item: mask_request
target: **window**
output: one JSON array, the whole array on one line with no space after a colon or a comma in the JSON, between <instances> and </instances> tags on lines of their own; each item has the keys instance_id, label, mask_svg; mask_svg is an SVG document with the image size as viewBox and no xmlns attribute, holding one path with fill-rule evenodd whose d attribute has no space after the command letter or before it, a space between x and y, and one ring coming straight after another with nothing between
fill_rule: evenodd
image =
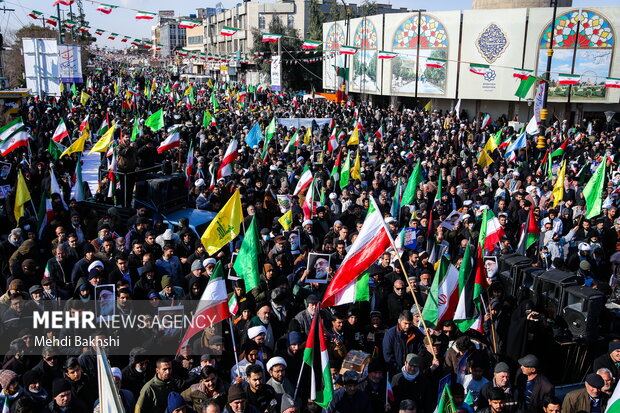
<instances>
[{"instance_id":1,"label":"window","mask_svg":"<svg viewBox=\"0 0 620 413\"><path fill-rule=\"evenodd\" d=\"M202 44L203 42L203 36L192 36L188 37L188 44Z\"/></svg>"},{"instance_id":2,"label":"window","mask_svg":"<svg viewBox=\"0 0 620 413\"><path fill-rule=\"evenodd\" d=\"M266 26L265 16L263 14L259 14L258 21L258 25L260 30L264 30Z\"/></svg>"},{"instance_id":3,"label":"window","mask_svg":"<svg viewBox=\"0 0 620 413\"><path fill-rule=\"evenodd\" d=\"M294 15L293 14L289 14L288 16L287 14L287 27L289 28L293 28L295 23L294 19Z\"/></svg>"}]
</instances>

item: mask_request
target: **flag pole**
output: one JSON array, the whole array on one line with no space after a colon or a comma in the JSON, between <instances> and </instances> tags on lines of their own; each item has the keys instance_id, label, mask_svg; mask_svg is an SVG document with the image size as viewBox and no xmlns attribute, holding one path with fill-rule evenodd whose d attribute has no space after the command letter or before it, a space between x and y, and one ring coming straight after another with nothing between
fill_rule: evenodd
<instances>
[{"instance_id":1,"label":"flag pole","mask_svg":"<svg viewBox=\"0 0 620 413\"><path fill-rule=\"evenodd\" d=\"M238 377L241 377L241 375L238 358L236 345L234 335L234 330L231 317L228 317L229 324L234 353L235 361L237 368Z\"/></svg>"},{"instance_id":2,"label":"flag pole","mask_svg":"<svg viewBox=\"0 0 620 413\"><path fill-rule=\"evenodd\" d=\"M389 402L388 386L389 380L389 371L386 376L386 382L385 399L385 404L386 406Z\"/></svg>"},{"instance_id":3,"label":"flag pole","mask_svg":"<svg viewBox=\"0 0 620 413\"><path fill-rule=\"evenodd\" d=\"M296 400L298 390L303 372L305 363L302 358L301 368L299 374L298 378L294 392L293 400Z\"/></svg>"},{"instance_id":4,"label":"flag pole","mask_svg":"<svg viewBox=\"0 0 620 413\"><path fill-rule=\"evenodd\" d=\"M489 315L491 323L491 328L494 351L497 355L497 345L495 331L492 314L490 312L489 308L486 304L484 299L482 295L481 294L480 298L486 312Z\"/></svg>"}]
</instances>

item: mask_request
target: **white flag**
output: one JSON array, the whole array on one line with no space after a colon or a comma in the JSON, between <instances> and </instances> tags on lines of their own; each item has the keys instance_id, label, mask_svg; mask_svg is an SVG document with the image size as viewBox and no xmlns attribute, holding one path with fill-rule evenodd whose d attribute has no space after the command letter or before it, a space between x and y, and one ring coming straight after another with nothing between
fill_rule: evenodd
<instances>
[{"instance_id":1,"label":"white flag","mask_svg":"<svg viewBox=\"0 0 620 413\"><path fill-rule=\"evenodd\" d=\"M460 113L461 103L461 99L459 99L454 109L456 114L457 119L460 119Z\"/></svg>"},{"instance_id":2,"label":"white flag","mask_svg":"<svg viewBox=\"0 0 620 413\"><path fill-rule=\"evenodd\" d=\"M533 116L526 127L526 130L525 130L528 135L538 135L539 131L538 127L538 123L535 116Z\"/></svg>"},{"instance_id":3,"label":"white flag","mask_svg":"<svg viewBox=\"0 0 620 413\"><path fill-rule=\"evenodd\" d=\"M100 413L124 413L125 411L118 392L115 386L114 379L112 375L111 369L104 351L99 347L97 347L97 367L99 390L99 401Z\"/></svg>"}]
</instances>

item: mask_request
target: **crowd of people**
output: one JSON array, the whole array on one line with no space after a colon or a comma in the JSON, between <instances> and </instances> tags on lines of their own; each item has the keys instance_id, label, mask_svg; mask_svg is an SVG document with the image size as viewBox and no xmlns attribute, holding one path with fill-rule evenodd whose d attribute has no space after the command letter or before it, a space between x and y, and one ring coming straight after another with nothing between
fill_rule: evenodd
<instances>
[{"instance_id":1,"label":"crowd of people","mask_svg":"<svg viewBox=\"0 0 620 413\"><path fill-rule=\"evenodd\" d=\"M499 131L498 143L519 134L503 117L481 127L481 120L473 114L377 105L357 100L339 103L228 83L188 84L154 68L137 69L112 62L98 62L103 68L89 75L89 81L72 92L68 86L60 97L32 98L18 110L33 139L1 160L12 166L3 181L14 189L21 170L32 200L17 223L14 218L15 190L4 195L2 217L1 268L0 325L4 357L0 377L0 405L12 412L90 412L98 408L97 356L95 345L37 345L32 319L35 312L61 308L75 315L101 300L101 310L126 315L143 312L152 317L160 307L181 306L191 315L218 265L224 268L233 319L202 330L175 352L158 352L169 338L165 329L112 332L132 339L128 352L109 356L114 382L125 411L156 413L205 412L371 412L432 413L438 406L445 412L604 413L620 374L620 336L614 307L620 300L620 171L619 167L620 130L597 120L587 129L587 120L574 125L557 120L540 130L546 139L544 150L536 147L534 138L510 160L500 149L489 154L494 162L482 165L478 162L485 143ZM161 174L188 174L187 206L216 213L239 190L246 229L253 220L260 232L260 284L248 292L231 267L244 235L212 254L184 218L175 229L164 225L161 213L131 201L134 181L115 180L107 172L114 156L117 172L135 172L161 165ZM573 337L561 325L561 308L553 314L529 287L509 289L499 273L505 256L515 252L532 209L540 235L526 251L533 267L575 273L575 284L602 294L608 305L587 325L596 324L597 335L587 343ZM477 247L485 208L497 215L504 236L488 255L478 323L463 331L452 318L428 329L422 319L442 257L460 269L467 246ZM361 229L372 198L376 203L398 248L388 250L369 268L368 299L344 306L320 307L324 293ZM74 199L78 153L57 158L49 142L62 118L70 134L60 144L68 146L81 136L80 126L86 118L93 134L105 119L117 125L111 153L102 152L100 180L85 202ZM323 322L333 390L332 400L322 407L313 400L313 369L303 362L306 342L317 311ZM583 189L601 161L607 164L601 214L587 220ZM311 118L318 121L299 130L277 124L271 138L250 146L244 143L255 123L265 132L273 118ZM557 165L546 165L548 154L568 139L563 199L552 197ZM293 194L307 168L314 179L314 198L310 212L303 209L306 193ZM410 204L400 205L401 195L419 160L423 178ZM160 153L156 151L172 125L178 125L181 146ZM240 142L230 173L217 176L231 139ZM155 132L143 122L161 108L164 112L165 127ZM80 333L67 326L59 331L42 330L47 339L68 337ZM95 338L110 335L110 330L81 332ZM359 143L347 145L354 128L359 132ZM566 395L555 386L577 383ZM446 386L452 403L439 403ZM405 228L415 242L399 241ZM89 101L81 102L81 90L88 92ZM87 148L101 138L94 133ZM53 191L50 173L60 189ZM290 209L292 221L281 220ZM205 110L214 118L205 123ZM343 170L348 155L350 171Z\"/></svg>"}]
</instances>

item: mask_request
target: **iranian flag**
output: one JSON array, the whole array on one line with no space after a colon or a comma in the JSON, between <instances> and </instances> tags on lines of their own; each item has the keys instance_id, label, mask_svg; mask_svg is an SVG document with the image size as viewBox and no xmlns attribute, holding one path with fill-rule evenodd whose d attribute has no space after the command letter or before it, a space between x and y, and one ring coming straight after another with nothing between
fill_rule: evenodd
<instances>
[{"instance_id":1,"label":"iranian flag","mask_svg":"<svg viewBox=\"0 0 620 413\"><path fill-rule=\"evenodd\" d=\"M442 59L432 58L428 57L426 61L426 65L427 67L436 68L442 68L446 65L446 60Z\"/></svg>"},{"instance_id":2,"label":"iranian flag","mask_svg":"<svg viewBox=\"0 0 620 413\"><path fill-rule=\"evenodd\" d=\"M128 36L123 36L122 40L121 38L121 42L127 43L126 42L132 37Z\"/></svg>"},{"instance_id":3,"label":"iranian flag","mask_svg":"<svg viewBox=\"0 0 620 413\"><path fill-rule=\"evenodd\" d=\"M193 147L193 143L190 138L190 144L188 150L188 154L186 164L185 173L186 177L186 181L185 185L189 188L191 185L191 177L193 174L194 151Z\"/></svg>"},{"instance_id":4,"label":"iranian flag","mask_svg":"<svg viewBox=\"0 0 620 413\"><path fill-rule=\"evenodd\" d=\"M147 20L151 20L155 18L156 17L156 13L154 13L143 11L138 11L135 17L135 18L140 20L144 19Z\"/></svg>"},{"instance_id":5,"label":"iranian flag","mask_svg":"<svg viewBox=\"0 0 620 413\"><path fill-rule=\"evenodd\" d=\"M339 146L336 128L334 128L329 138L328 143L328 151L331 152L335 151Z\"/></svg>"},{"instance_id":6,"label":"iranian flag","mask_svg":"<svg viewBox=\"0 0 620 413\"><path fill-rule=\"evenodd\" d=\"M476 293L475 280L475 275L473 271L471 252L471 246L469 243L466 247L461 265L459 269L459 298L454 316L454 320L458 328L463 332L469 329L476 319L478 313L475 300ZM478 289L478 296L481 290Z\"/></svg>"},{"instance_id":7,"label":"iranian flag","mask_svg":"<svg viewBox=\"0 0 620 413\"><path fill-rule=\"evenodd\" d=\"M161 143L157 149L157 153L161 153L165 151L170 150L174 148L178 148L180 145L180 135L178 129L179 128L175 128L169 136Z\"/></svg>"},{"instance_id":8,"label":"iranian flag","mask_svg":"<svg viewBox=\"0 0 620 413\"><path fill-rule=\"evenodd\" d=\"M262 36L262 42L270 42L275 43L279 41L282 36L281 34L276 34L264 33Z\"/></svg>"},{"instance_id":9,"label":"iranian flag","mask_svg":"<svg viewBox=\"0 0 620 413\"><path fill-rule=\"evenodd\" d=\"M295 148L298 146L298 131L295 131L294 135L291 138L288 142L283 152L286 153L294 154L296 150Z\"/></svg>"},{"instance_id":10,"label":"iranian flag","mask_svg":"<svg viewBox=\"0 0 620 413\"><path fill-rule=\"evenodd\" d=\"M75 27L77 24L77 23L71 20L65 20L63 23L63 25L67 28L71 29ZM45 22L48 23L53 24L49 22L49 20ZM82 30L82 28L79 29ZM87 31L87 29L84 30Z\"/></svg>"},{"instance_id":11,"label":"iranian flag","mask_svg":"<svg viewBox=\"0 0 620 413\"><path fill-rule=\"evenodd\" d=\"M235 294L233 293L228 301L228 307L230 314L235 315L236 315L239 309L239 304Z\"/></svg>"},{"instance_id":12,"label":"iranian flag","mask_svg":"<svg viewBox=\"0 0 620 413\"><path fill-rule=\"evenodd\" d=\"M303 50L312 50L316 49L323 44L319 41L304 40L304 41L301 47L302 47Z\"/></svg>"},{"instance_id":13,"label":"iranian flag","mask_svg":"<svg viewBox=\"0 0 620 413\"><path fill-rule=\"evenodd\" d=\"M490 124L491 120L491 118L490 114L487 113L483 119L481 125L481 129L483 129Z\"/></svg>"},{"instance_id":14,"label":"iranian flag","mask_svg":"<svg viewBox=\"0 0 620 413\"><path fill-rule=\"evenodd\" d=\"M470 72L471 72L478 75L484 75L490 70L490 66L489 65L477 64L470 64L470 69L469 67Z\"/></svg>"},{"instance_id":15,"label":"iranian flag","mask_svg":"<svg viewBox=\"0 0 620 413\"><path fill-rule=\"evenodd\" d=\"M38 219L37 232L39 235L40 240L44 230L47 225L53 220L55 215L53 209L51 199L47 196L47 191L43 191L38 212Z\"/></svg>"},{"instance_id":16,"label":"iranian flag","mask_svg":"<svg viewBox=\"0 0 620 413\"><path fill-rule=\"evenodd\" d=\"M191 29L197 27L198 23L194 21L185 19L181 19L179 26L181 28L187 28Z\"/></svg>"},{"instance_id":17,"label":"iranian flag","mask_svg":"<svg viewBox=\"0 0 620 413\"><path fill-rule=\"evenodd\" d=\"M378 130L375 133L375 137L376 135L379 140L383 140L384 134L385 134L384 129L384 127L382 123Z\"/></svg>"},{"instance_id":18,"label":"iranian flag","mask_svg":"<svg viewBox=\"0 0 620 413\"><path fill-rule=\"evenodd\" d=\"M370 206L362 227L357 238L351 246L344 260L334 275L332 280L329 284L323 298L322 305L326 307L339 305L354 301L346 301L358 296L358 283L365 272L393 243L381 213L373 198L370 198Z\"/></svg>"},{"instance_id":19,"label":"iranian flag","mask_svg":"<svg viewBox=\"0 0 620 413\"><path fill-rule=\"evenodd\" d=\"M55 27L57 26L58 22L58 18L55 16L49 16L46 20L45 22L48 24L52 25Z\"/></svg>"},{"instance_id":20,"label":"iranian flag","mask_svg":"<svg viewBox=\"0 0 620 413\"><path fill-rule=\"evenodd\" d=\"M452 319L458 302L459 270L453 265L449 261L445 256L441 256L435 275L422 315L429 328L437 328L443 321Z\"/></svg>"},{"instance_id":21,"label":"iranian flag","mask_svg":"<svg viewBox=\"0 0 620 413\"><path fill-rule=\"evenodd\" d=\"M616 78L608 77L607 79L606 77L605 87L608 88L620 88L620 78ZM620 386L618 387L619 389L620 387Z\"/></svg>"},{"instance_id":22,"label":"iranian flag","mask_svg":"<svg viewBox=\"0 0 620 413\"><path fill-rule=\"evenodd\" d=\"M0 155L4 157L6 156L16 149L22 147L28 146L28 143L32 138L28 132L24 128L15 133L5 140L0 143Z\"/></svg>"},{"instance_id":23,"label":"iranian flag","mask_svg":"<svg viewBox=\"0 0 620 413\"><path fill-rule=\"evenodd\" d=\"M306 343L303 355L304 364L310 367L311 371L310 399L323 408L326 409L330 403L333 397L333 385L330 371L328 350L326 345L324 332L319 309L316 309Z\"/></svg>"},{"instance_id":24,"label":"iranian flag","mask_svg":"<svg viewBox=\"0 0 620 413\"><path fill-rule=\"evenodd\" d=\"M103 3L99 5L96 10L105 14L109 14L111 13L113 9L117 8L119 6L114 5L104 4Z\"/></svg>"},{"instance_id":25,"label":"iranian flag","mask_svg":"<svg viewBox=\"0 0 620 413\"><path fill-rule=\"evenodd\" d=\"M500 242L502 237L505 236L505 232L498 219L493 212L493 211L488 208L485 208L483 213L482 224L480 231L481 237L484 233L484 247L487 251L492 252Z\"/></svg>"},{"instance_id":26,"label":"iranian flag","mask_svg":"<svg viewBox=\"0 0 620 413\"><path fill-rule=\"evenodd\" d=\"M30 17L34 19L37 19L42 18L43 14L43 13L36 10L32 10L28 15Z\"/></svg>"},{"instance_id":27,"label":"iranian flag","mask_svg":"<svg viewBox=\"0 0 620 413\"><path fill-rule=\"evenodd\" d=\"M294 191L293 196L297 195L308 187L313 179L312 172L309 167L306 166L296 186Z\"/></svg>"},{"instance_id":28,"label":"iranian flag","mask_svg":"<svg viewBox=\"0 0 620 413\"><path fill-rule=\"evenodd\" d=\"M116 38L119 34L117 33L111 33L108 37L109 40L115 40Z\"/></svg>"},{"instance_id":29,"label":"iranian flag","mask_svg":"<svg viewBox=\"0 0 620 413\"><path fill-rule=\"evenodd\" d=\"M315 196L315 186L314 179L312 179L309 184L308 190L306 193L301 205L304 215L305 220L311 219L314 214L316 205L314 200Z\"/></svg>"},{"instance_id":30,"label":"iranian flag","mask_svg":"<svg viewBox=\"0 0 620 413\"><path fill-rule=\"evenodd\" d=\"M99 36L104 35L102 34L106 31L101 29L96 29L94 33Z\"/></svg>"},{"instance_id":31,"label":"iranian flag","mask_svg":"<svg viewBox=\"0 0 620 413\"><path fill-rule=\"evenodd\" d=\"M224 26L222 29L220 34L224 36L231 36L233 35L241 29L229 27L228 26Z\"/></svg>"},{"instance_id":32,"label":"iranian flag","mask_svg":"<svg viewBox=\"0 0 620 413\"><path fill-rule=\"evenodd\" d=\"M53 4L52 6L54 7L60 4L61 5L69 6L73 4L75 0L56 0Z\"/></svg>"},{"instance_id":33,"label":"iranian flag","mask_svg":"<svg viewBox=\"0 0 620 413\"><path fill-rule=\"evenodd\" d=\"M377 57L380 59L392 59L398 56L398 53L385 51L379 51Z\"/></svg>"},{"instance_id":34,"label":"iranian flag","mask_svg":"<svg viewBox=\"0 0 620 413\"><path fill-rule=\"evenodd\" d=\"M340 46L340 54L348 55L352 55L356 54L359 49L358 47L341 45L343 46Z\"/></svg>"},{"instance_id":35,"label":"iranian flag","mask_svg":"<svg viewBox=\"0 0 620 413\"><path fill-rule=\"evenodd\" d=\"M534 74L533 70L521 69L517 68L513 68L513 77L516 78L523 80L527 80L529 77L534 75Z\"/></svg>"},{"instance_id":36,"label":"iranian flag","mask_svg":"<svg viewBox=\"0 0 620 413\"><path fill-rule=\"evenodd\" d=\"M219 168L217 174L217 179L231 175L233 171L233 167L232 163L237 159L238 155L238 143L236 139L232 139L229 144Z\"/></svg>"},{"instance_id":37,"label":"iranian flag","mask_svg":"<svg viewBox=\"0 0 620 413\"><path fill-rule=\"evenodd\" d=\"M538 241L541 232L533 212L534 208L532 205L529 210L528 218L523 226L520 239L517 250L516 252L524 256L526 255L526 252L529 247Z\"/></svg>"},{"instance_id":38,"label":"iranian flag","mask_svg":"<svg viewBox=\"0 0 620 413\"><path fill-rule=\"evenodd\" d=\"M558 84L561 85L573 85L578 84L580 79L581 75L569 74L559 74L558 77Z\"/></svg>"},{"instance_id":39,"label":"iranian flag","mask_svg":"<svg viewBox=\"0 0 620 413\"><path fill-rule=\"evenodd\" d=\"M0 142L4 142L6 140L14 134L21 129L25 127L21 117L19 117L14 120L8 124L0 128Z\"/></svg>"},{"instance_id":40,"label":"iranian flag","mask_svg":"<svg viewBox=\"0 0 620 413\"><path fill-rule=\"evenodd\" d=\"M230 316L226 286L226 282L221 262L218 261L215 267L214 272L209 281L201 297L191 322L179 346L179 350L186 345L193 336L203 331L204 329L229 318Z\"/></svg>"}]
</instances>

